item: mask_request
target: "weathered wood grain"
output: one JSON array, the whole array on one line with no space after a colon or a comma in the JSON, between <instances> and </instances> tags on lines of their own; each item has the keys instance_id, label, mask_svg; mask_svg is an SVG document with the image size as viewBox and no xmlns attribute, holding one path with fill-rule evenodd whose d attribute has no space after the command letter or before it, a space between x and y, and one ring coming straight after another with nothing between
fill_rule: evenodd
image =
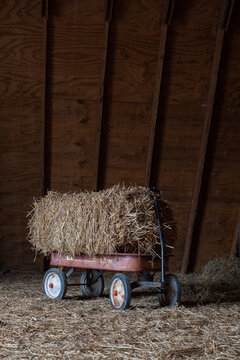
<instances>
[{"instance_id":1,"label":"weathered wood grain","mask_svg":"<svg viewBox=\"0 0 240 360\"><path fill-rule=\"evenodd\" d=\"M172 16L173 8L173 4L170 0L163 1L162 10L162 14L160 34L158 55L158 59L157 63L154 88L153 98L152 102L151 121L150 126L149 139L147 153L147 160L146 165L145 178L144 183L146 187L150 187L150 179L151 175L153 154L154 146L156 131L156 126L158 115L159 100L161 87L163 66L164 62L165 50L166 45L167 33L169 19L170 13Z\"/></svg>"},{"instance_id":2,"label":"weathered wood grain","mask_svg":"<svg viewBox=\"0 0 240 360\"><path fill-rule=\"evenodd\" d=\"M0 95L1 99L8 97L18 97L22 96L33 97L37 97L41 96L41 73L38 71L42 61L41 56L41 48L42 44L41 33L41 29L40 25L33 27L24 24L17 27L13 25L9 26L1 23L0 28L1 37L0 38Z\"/></svg>"},{"instance_id":3,"label":"weathered wood grain","mask_svg":"<svg viewBox=\"0 0 240 360\"><path fill-rule=\"evenodd\" d=\"M33 259L34 255L26 238L27 231L26 227L27 223L26 214L34 196L40 196L40 127L42 83L42 47L43 37L41 11L41 0L28 0L18 1L0 1L0 138L0 147L1 151L0 162L1 173L0 184L0 211L1 215L0 224L1 237L0 254L0 266L11 269L40 269L42 259L34 264Z\"/></svg>"},{"instance_id":4,"label":"weathered wood grain","mask_svg":"<svg viewBox=\"0 0 240 360\"><path fill-rule=\"evenodd\" d=\"M218 18L218 9L219 5L217 1L212 2L206 6L206 1L193 2L184 1L180 3L176 1L171 26L168 30L168 38L166 48L161 95L159 106L159 122L157 126L153 163L152 183L164 190L166 187L168 196L191 202L200 142L203 126L204 112L206 108L209 77L211 72L212 58L215 44L216 30ZM182 251L185 241L186 234L179 239L178 250L174 250L174 257L182 258ZM189 206L186 206L181 218L184 223L184 228L186 231L189 212Z\"/></svg>"},{"instance_id":5,"label":"weathered wood grain","mask_svg":"<svg viewBox=\"0 0 240 360\"><path fill-rule=\"evenodd\" d=\"M42 80L41 85L42 89L41 104L41 110L40 133L40 188L40 192L43 197L46 193L46 177L45 173L46 167L46 113L46 98L47 76L47 48L48 26L48 0L45 0L42 4L43 31L42 52L42 59L43 63L42 68Z\"/></svg>"},{"instance_id":6,"label":"weathered wood grain","mask_svg":"<svg viewBox=\"0 0 240 360\"><path fill-rule=\"evenodd\" d=\"M54 1L49 3L48 36L48 80L47 103L47 167L46 172L48 189L52 189L66 192L87 189L92 191L94 177L94 154L96 141L97 105L99 93L102 48L104 36L104 2L93 0L87 2L74 0L69 3L68 1Z\"/></svg>"},{"instance_id":7,"label":"weathered wood grain","mask_svg":"<svg viewBox=\"0 0 240 360\"><path fill-rule=\"evenodd\" d=\"M49 96L53 97L72 98L86 100L97 100L99 89L101 60L101 56L104 32L103 1L98 1L92 0L87 2L75 0L70 2L62 1L58 2L54 1L49 3L48 36L48 84L50 88Z\"/></svg>"},{"instance_id":8,"label":"weathered wood grain","mask_svg":"<svg viewBox=\"0 0 240 360\"><path fill-rule=\"evenodd\" d=\"M202 121L204 114L204 107L197 103L187 107L187 115L186 108L183 108L181 104L171 105L167 104L161 107L159 111L159 119L156 130L156 145L154 151L152 181L166 191L172 199L178 199L191 201L193 184L196 168L196 164L200 143L200 135L202 128Z\"/></svg>"},{"instance_id":9,"label":"weathered wood grain","mask_svg":"<svg viewBox=\"0 0 240 360\"><path fill-rule=\"evenodd\" d=\"M48 175L48 189L63 191L74 191L82 189L92 189L94 169L93 164L94 158L97 110L97 101L85 101L72 99L52 98L48 105L48 109L47 113L51 120L47 125L47 140L50 145L48 156L50 161L49 168L47 169Z\"/></svg>"},{"instance_id":10,"label":"weathered wood grain","mask_svg":"<svg viewBox=\"0 0 240 360\"><path fill-rule=\"evenodd\" d=\"M225 257L229 256L236 224L236 220L239 208L239 202L228 202L219 200L218 202L208 200L204 210L204 214L201 220L201 226L199 232L196 236L199 240L198 247L194 246L194 249L191 254L191 271L200 272L205 264L215 257Z\"/></svg>"},{"instance_id":11,"label":"weathered wood grain","mask_svg":"<svg viewBox=\"0 0 240 360\"><path fill-rule=\"evenodd\" d=\"M29 232L26 225L27 221L27 214L31 211L32 207L33 199L31 193L16 194L11 188L7 192L1 191L1 199L0 210L1 222L2 220L1 226L8 227L12 226L13 230L16 225L22 227L22 231ZM20 239L17 237L16 241L21 241L24 239Z\"/></svg>"},{"instance_id":12,"label":"weathered wood grain","mask_svg":"<svg viewBox=\"0 0 240 360\"><path fill-rule=\"evenodd\" d=\"M89 25L89 29L91 32L92 24L98 25L99 24L103 25L104 21L104 0L90 0L86 1L72 0L50 0L49 7L49 16L52 18L61 19L61 24L65 25L65 29L69 30L75 25L79 26L79 24Z\"/></svg>"},{"instance_id":13,"label":"weathered wood grain","mask_svg":"<svg viewBox=\"0 0 240 360\"><path fill-rule=\"evenodd\" d=\"M151 105L135 103L108 102L105 107L104 115L105 123L103 131L103 137L104 141L102 151L102 155L100 173L100 178L103 182L102 186L107 187L119 182L119 183L143 185L144 181L144 169L146 162L146 153L148 141L149 127L149 118Z\"/></svg>"},{"instance_id":14,"label":"weathered wood grain","mask_svg":"<svg viewBox=\"0 0 240 360\"><path fill-rule=\"evenodd\" d=\"M204 177L203 188L203 199L205 203L203 210L197 220L200 226L201 235L196 234L197 240L193 250L196 255L191 268L193 271L197 271L207 262L210 257L217 256L229 256L235 231L240 202L239 183L240 185L240 144L239 140L240 128L239 115L240 117L240 100L239 96L240 90L240 64L239 66L240 50L239 46L240 38L240 30L239 26L240 6L239 2L236 2L234 8L231 21L223 44L223 57L220 70L214 113L206 166L209 175Z\"/></svg>"},{"instance_id":15,"label":"weathered wood grain","mask_svg":"<svg viewBox=\"0 0 240 360\"><path fill-rule=\"evenodd\" d=\"M108 47L109 29L110 24L112 15L113 4L113 0L107 0L105 3L105 10L104 8L105 13L104 36L101 59L100 81L99 85L98 106L97 114L96 133L95 149L94 164L94 172L93 187L95 190L99 190L99 165L101 146L102 123L103 121L103 112L105 85L106 72L107 62Z\"/></svg>"},{"instance_id":16,"label":"weathered wood grain","mask_svg":"<svg viewBox=\"0 0 240 360\"><path fill-rule=\"evenodd\" d=\"M0 5L0 23L5 24L9 26L14 25L16 29L24 24L31 24L33 28L38 25L39 25L41 16L41 12L42 4L40 0L20 0L22 1L16 0L1 0Z\"/></svg>"},{"instance_id":17,"label":"weathered wood grain","mask_svg":"<svg viewBox=\"0 0 240 360\"><path fill-rule=\"evenodd\" d=\"M1 129L0 142L1 155L0 160L2 173L0 183L0 191L8 194L13 192L16 196L25 194L35 196L40 195L40 143L39 139L40 129L40 121L41 105L39 100L30 98L29 99L23 98L18 100L10 98L0 102Z\"/></svg>"},{"instance_id":18,"label":"weathered wood grain","mask_svg":"<svg viewBox=\"0 0 240 360\"><path fill-rule=\"evenodd\" d=\"M192 239L198 207L202 183L203 173L204 169L210 129L212 118L213 107L214 103L217 84L220 61L221 59L222 47L224 36L224 29L221 29L219 25L217 33L216 44L213 60L208 96L206 111L203 128L203 132L202 136L201 143L198 160L198 164L196 174L190 211L189 220L184 249L182 266L181 270L186 273L188 268Z\"/></svg>"},{"instance_id":19,"label":"weathered wood grain","mask_svg":"<svg viewBox=\"0 0 240 360\"><path fill-rule=\"evenodd\" d=\"M158 55L162 2L151 1L151 4L143 1L115 1L114 5L109 38L109 51L105 90L105 104L103 134L104 142L101 156L102 164L100 172L103 186L118 182L144 184L144 171L146 163L146 155L149 132L152 100L154 89L154 84Z\"/></svg>"},{"instance_id":20,"label":"weathered wood grain","mask_svg":"<svg viewBox=\"0 0 240 360\"><path fill-rule=\"evenodd\" d=\"M189 202L182 199L180 201L177 199L173 200L169 199L169 192L165 191L163 193L163 199L167 199L168 205L172 213L173 217L173 223L171 224L172 228L173 236L171 233L171 239L173 242L174 249L171 251L171 255L174 255L169 258L169 271L173 272L177 269L180 269L182 261L182 244L184 244L186 231L187 227L186 218L186 214L189 212L190 206ZM168 243L168 239L164 238L164 242Z\"/></svg>"},{"instance_id":21,"label":"weathered wood grain","mask_svg":"<svg viewBox=\"0 0 240 360\"><path fill-rule=\"evenodd\" d=\"M28 242L26 241L27 231L25 226L14 224L14 227L10 224L1 226L1 241L0 245L1 257L1 265L4 269L8 269L20 271L33 270L41 270L42 266L42 257L38 256L34 262L35 256L34 251L30 250ZM20 206L20 203L17 205Z\"/></svg>"},{"instance_id":22,"label":"weathered wood grain","mask_svg":"<svg viewBox=\"0 0 240 360\"><path fill-rule=\"evenodd\" d=\"M153 1L149 2L133 0L135 1L115 1L109 38L110 53L109 51L109 63L106 87L106 97L108 97L113 101L152 103L154 84L158 53L162 2Z\"/></svg>"}]
</instances>

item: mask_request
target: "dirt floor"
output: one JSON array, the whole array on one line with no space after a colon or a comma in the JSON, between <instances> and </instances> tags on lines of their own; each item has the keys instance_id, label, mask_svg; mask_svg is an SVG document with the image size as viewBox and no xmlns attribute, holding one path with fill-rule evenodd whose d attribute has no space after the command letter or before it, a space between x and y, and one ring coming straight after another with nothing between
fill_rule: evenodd
<instances>
[{"instance_id":1,"label":"dirt floor","mask_svg":"<svg viewBox=\"0 0 240 360\"><path fill-rule=\"evenodd\" d=\"M78 287L69 287L65 299L55 301L47 298L43 295L41 286L42 274L29 273L25 274L8 273L0 276L0 359L133 359L240 359L240 283L232 284L204 282L197 275L179 276L182 286L182 300L179 306L172 309L159 307L156 294L141 291L133 296L130 308L125 311L112 310L108 296L108 287L111 274L105 275L105 286L104 297L84 300ZM79 282L80 273L74 273L70 282Z\"/></svg>"}]
</instances>

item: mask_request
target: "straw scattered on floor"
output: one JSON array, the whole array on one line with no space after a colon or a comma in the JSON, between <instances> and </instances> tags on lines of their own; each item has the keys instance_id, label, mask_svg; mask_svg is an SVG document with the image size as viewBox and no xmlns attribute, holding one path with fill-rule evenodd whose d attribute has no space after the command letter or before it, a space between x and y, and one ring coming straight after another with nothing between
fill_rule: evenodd
<instances>
[{"instance_id":1,"label":"straw scattered on floor","mask_svg":"<svg viewBox=\"0 0 240 360\"><path fill-rule=\"evenodd\" d=\"M240 302L232 299L226 295L225 302L206 305L202 305L196 300L190 307L188 303L192 295L188 296L182 277L183 297L180 306L172 309L159 307L156 294L143 294L142 290L132 297L131 307L125 311L119 311L112 309L107 295L109 282L112 274L108 273L104 275L106 282L104 297L84 300L78 287L69 287L65 299L58 301L48 299L42 294L41 285L42 277L38 274L18 274L11 273L0 276L0 358L17 360L32 359L36 360L49 359L69 359L73 360L86 359L151 359L240 359ZM79 282L80 273L76 272L68 281Z\"/></svg>"}]
</instances>

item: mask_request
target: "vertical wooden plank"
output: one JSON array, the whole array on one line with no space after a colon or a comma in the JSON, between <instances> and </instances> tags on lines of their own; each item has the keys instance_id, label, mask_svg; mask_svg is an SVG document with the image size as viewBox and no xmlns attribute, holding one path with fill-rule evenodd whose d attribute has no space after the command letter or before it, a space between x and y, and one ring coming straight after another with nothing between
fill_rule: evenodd
<instances>
[{"instance_id":1,"label":"vertical wooden plank","mask_svg":"<svg viewBox=\"0 0 240 360\"><path fill-rule=\"evenodd\" d=\"M195 181L189 216L188 226L187 231L182 263L181 271L185 273L188 269L189 259L196 216L197 212L202 181L203 172L204 168L210 128L217 83L218 77L219 67L221 58L223 41L224 39L224 34L229 23L233 7L234 0L230 2L227 0L225 0L222 5L217 33L216 42L213 60L212 69L208 94L207 106L205 116L198 162Z\"/></svg>"},{"instance_id":2,"label":"vertical wooden plank","mask_svg":"<svg viewBox=\"0 0 240 360\"><path fill-rule=\"evenodd\" d=\"M42 7L43 29L43 36L42 59L42 95L41 112L40 135L40 194L45 196L46 192L45 171L45 149L46 143L45 145L46 113L46 80L47 64L47 34L48 12L48 0L42 0Z\"/></svg>"},{"instance_id":3,"label":"vertical wooden plank","mask_svg":"<svg viewBox=\"0 0 240 360\"><path fill-rule=\"evenodd\" d=\"M214 0L206 7L206 1L202 0L196 1L185 0L175 3L173 20L171 25L168 29L165 57L160 96L152 168L151 181L156 187L161 188L172 212L176 228L173 255L169 260L169 271L181 271L184 244L186 237L188 218L194 183L203 127L203 122L206 108L207 96L212 65L213 54L215 47L216 36L219 17L219 0Z\"/></svg>"},{"instance_id":4,"label":"vertical wooden plank","mask_svg":"<svg viewBox=\"0 0 240 360\"><path fill-rule=\"evenodd\" d=\"M0 256L1 266L8 269L25 270L42 269L42 257L34 261L34 254L29 243L26 238L28 232L26 215L30 211L33 197L39 196L42 189L40 156L42 152L40 146L41 141L40 136L41 132L40 127L42 116L42 106L43 96L42 92L43 78L43 49L44 27L42 15L42 0L26 0L18 1L0 1L1 24L0 51L0 145L1 158L0 162L1 172L0 187L1 194L0 205L0 229L1 233Z\"/></svg>"},{"instance_id":5,"label":"vertical wooden plank","mask_svg":"<svg viewBox=\"0 0 240 360\"><path fill-rule=\"evenodd\" d=\"M67 1L49 0L48 33L47 88L47 112L46 137L47 149L46 164L48 188L57 191L70 191L93 190L93 182L97 111L99 92L100 75L104 28L104 2L99 0L83 1L75 0Z\"/></svg>"},{"instance_id":6,"label":"vertical wooden plank","mask_svg":"<svg viewBox=\"0 0 240 360\"><path fill-rule=\"evenodd\" d=\"M41 112L40 135L40 193L43 197L46 194L47 190L46 178L45 173L45 167L46 145L45 133L46 129L46 93L47 71L47 35L48 13L48 0L42 0L42 7L43 29L43 34L42 57L42 95ZM49 266L49 260L44 256L42 256L42 271L46 271Z\"/></svg>"},{"instance_id":7,"label":"vertical wooden plank","mask_svg":"<svg viewBox=\"0 0 240 360\"><path fill-rule=\"evenodd\" d=\"M239 211L236 223L236 226L233 238L232 247L231 246L230 257L232 258L236 256L237 247L240 237L240 211Z\"/></svg>"},{"instance_id":8,"label":"vertical wooden plank","mask_svg":"<svg viewBox=\"0 0 240 360\"><path fill-rule=\"evenodd\" d=\"M159 48L158 55L157 68L156 73L154 90L152 106L151 118L149 138L145 175L145 186L149 188L150 180L152 163L154 144L156 126L158 114L158 109L160 92L161 86L162 74L164 59L166 43L168 25L173 11L173 6L174 2L170 0L163 1L162 16L162 21L160 33Z\"/></svg>"},{"instance_id":9,"label":"vertical wooden plank","mask_svg":"<svg viewBox=\"0 0 240 360\"><path fill-rule=\"evenodd\" d=\"M148 2L135 0L130 1L124 0L115 0L114 9L109 34L109 46L104 107L104 119L102 131L102 141L100 154L99 179L103 187L108 187L116 183L123 183L127 185L144 185L146 162L150 126L151 112L158 55L160 32L162 18L161 13L163 0L152 0Z\"/></svg>"},{"instance_id":10,"label":"vertical wooden plank","mask_svg":"<svg viewBox=\"0 0 240 360\"><path fill-rule=\"evenodd\" d=\"M240 2L235 2L234 9L228 29L224 37L220 68L216 93L210 134L209 138L201 192L200 197L200 204L196 218L188 270L197 272L201 271L207 262L216 256L223 257L230 256L237 223L237 218L240 208L240 194L239 190L240 176L240 144L239 140L240 128L240 100L239 96L240 88L240 50L239 46L240 40L240 29L239 25L240 7ZM234 255L237 255L234 248Z\"/></svg>"},{"instance_id":11,"label":"vertical wooden plank","mask_svg":"<svg viewBox=\"0 0 240 360\"><path fill-rule=\"evenodd\" d=\"M95 152L94 165L93 188L98 191L99 183L98 179L99 171L99 159L101 143L101 132L102 126L103 110L104 92L105 82L106 68L107 60L108 46L109 30L109 26L111 19L112 14L113 0L105 0L105 7L104 16L105 14L104 37L102 53L102 60L100 74L100 83L98 100L97 117L96 129Z\"/></svg>"}]
</instances>

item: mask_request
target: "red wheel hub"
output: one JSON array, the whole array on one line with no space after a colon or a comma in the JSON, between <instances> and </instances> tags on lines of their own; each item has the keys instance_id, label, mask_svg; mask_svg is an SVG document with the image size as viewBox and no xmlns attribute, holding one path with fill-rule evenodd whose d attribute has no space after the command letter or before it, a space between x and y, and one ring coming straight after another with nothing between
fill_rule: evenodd
<instances>
[{"instance_id":1,"label":"red wheel hub","mask_svg":"<svg viewBox=\"0 0 240 360\"><path fill-rule=\"evenodd\" d=\"M114 296L117 296L118 295L118 291L116 290L114 290L113 293Z\"/></svg>"},{"instance_id":2,"label":"red wheel hub","mask_svg":"<svg viewBox=\"0 0 240 360\"><path fill-rule=\"evenodd\" d=\"M49 286L51 288L53 288L53 283L50 283Z\"/></svg>"}]
</instances>

